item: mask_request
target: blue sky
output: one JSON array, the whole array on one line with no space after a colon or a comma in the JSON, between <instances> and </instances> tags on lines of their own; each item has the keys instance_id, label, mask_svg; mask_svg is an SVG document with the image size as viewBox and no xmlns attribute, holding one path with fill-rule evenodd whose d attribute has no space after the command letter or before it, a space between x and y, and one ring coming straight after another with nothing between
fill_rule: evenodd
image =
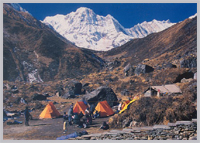
<instances>
[{"instance_id":1,"label":"blue sky","mask_svg":"<svg viewBox=\"0 0 200 143\"><path fill-rule=\"evenodd\" d=\"M57 14L63 14L65 15L73 11L75 11L80 7L87 7L93 10L96 14L100 15L105 16L108 14L112 15L115 19L116 19L126 28L130 28L139 23L141 23L144 21L152 21L153 19L160 20L168 20L168 19L172 22L177 22L182 21L190 16L194 15L197 11L197 3L19 3L22 7L31 13L35 18L39 20L43 20L46 16L53 16Z\"/></svg>"}]
</instances>

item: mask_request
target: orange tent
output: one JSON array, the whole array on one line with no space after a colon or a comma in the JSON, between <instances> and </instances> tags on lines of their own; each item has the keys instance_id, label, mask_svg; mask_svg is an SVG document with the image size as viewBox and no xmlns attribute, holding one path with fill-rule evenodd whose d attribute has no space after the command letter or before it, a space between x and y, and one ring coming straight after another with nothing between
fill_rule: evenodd
<instances>
[{"instance_id":1,"label":"orange tent","mask_svg":"<svg viewBox=\"0 0 200 143\"><path fill-rule=\"evenodd\" d=\"M76 103L73 108L73 112L76 113L80 114L82 112L85 116L85 110L89 107L85 104L84 103L83 101L79 101L81 102L76 102Z\"/></svg>"},{"instance_id":2,"label":"orange tent","mask_svg":"<svg viewBox=\"0 0 200 143\"><path fill-rule=\"evenodd\" d=\"M47 104L45 108L39 116L40 119L45 118L55 118L59 116L60 116L60 114L57 110L52 102L51 101L48 105Z\"/></svg>"},{"instance_id":3,"label":"orange tent","mask_svg":"<svg viewBox=\"0 0 200 143\"><path fill-rule=\"evenodd\" d=\"M102 117L109 116L114 114L113 110L112 110L107 101L102 101L100 102L99 102L95 108L95 110L99 112L100 113L100 117Z\"/></svg>"},{"instance_id":4,"label":"orange tent","mask_svg":"<svg viewBox=\"0 0 200 143\"><path fill-rule=\"evenodd\" d=\"M124 101L121 107L121 111L125 106L126 105L131 101L129 100L127 100L125 101Z\"/></svg>"}]
</instances>

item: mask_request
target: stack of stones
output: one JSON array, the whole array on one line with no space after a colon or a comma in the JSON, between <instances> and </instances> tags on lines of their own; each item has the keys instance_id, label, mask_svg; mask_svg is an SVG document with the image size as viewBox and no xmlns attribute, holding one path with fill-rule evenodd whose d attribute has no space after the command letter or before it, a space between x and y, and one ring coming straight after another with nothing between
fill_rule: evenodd
<instances>
[{"instance_id":1,"label":"stack of stones","mask_svg":"<svg viewBox=\"0 0 200 143\"><path fill-rule=\"evenodd\" d=\"M197 140L197 121L198 120L194 119L191 121L178 121L175 123L168 123L168 125L156 125L152 127L139 127L129 128L121 130L112 130L108 132L95 134L86 135L79 137L75 138L75 140Z\"/></svg>"}]
</instances>

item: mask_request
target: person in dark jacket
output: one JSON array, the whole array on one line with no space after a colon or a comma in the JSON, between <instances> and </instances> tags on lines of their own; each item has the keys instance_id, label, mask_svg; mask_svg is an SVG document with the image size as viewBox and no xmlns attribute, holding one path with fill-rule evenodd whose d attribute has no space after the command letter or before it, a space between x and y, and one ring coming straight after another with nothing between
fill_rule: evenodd
<instances>
[{"instance_id":1,"label":"person in dark jacket","mask_svg":"<svg viewBox=\"0 0 200 143\"><path fill-rule=\"evenodd\" d=\"M80 118L78 114L79 113L75 113L73 117L73 123L79 125L80 121Z\"/></svg>"},{"instance_id":2,"label":"person in dark jacket","mask_svg":"<svg viewBox=\"0 0 200 143\"><path fill-rule=\"evenodd\" d=\"M109 125L104 121L102 126L99 128L105 130L109 129Z\"/></svg>"},{"instance_id":3,"label":"person in dark jacket","mask_svg":"<svg viewBox=\"0 0 200 143\"><path fill-rule=\"evenodd\" d=\"M71 103L70 108L74 109L73 108L73 103Z\"/></svg>"},{"instance_id":4,"label":"person in dark jacket","mask_svg":"<svg viewBox=\"0 0 200 143\"><path fill-rule=\"evenodd\" d=\"M28 124L29 121L29 118L32 117L30 113L29 114L29 110L27 106L24 112L25 120L25 126L29 126L29 122Z\"/></svg>"},{"instance_id":5,"label":"person in dark jacket","mask_svg":"<svg viewBox=\"0 0 200 143\"><path fill-rule=\"evenodd\" d=\"M68 111L68 117L69 125L72 125L72 117L74 113L73 114L73 109L71 105L70 108Z\"/></svg>"},{"instance_id":6,"label":"person in dark jacket","mask_svg":"<svg viewBox=\"0 0 200 143\"><path fill-rule=\"evenodd\" d=\"M74 113L73 117L72 115L73 120L73 124L76 124L78 126L76 127L83 128L83 122L81 120L82 116L81 112L80 114L76 113Z\"/></svg>"},{"instance_id":7,"label":"person in dark jacket","mask_svg":"<svg viewBox=\"0 0 200 143\"><path fill-rule=\"evenodd\" d=\"M85 118L84 121L87 125L91 125L92 123L92 117L89 116L89 114L85 114Z\"/></svg>"},{"instance_id":8,"label":"person in dark jacket","mask_svg":"<svg viewBox=\"0 0 200 143\"><path fill-rule=\"evenodd\" d=\"M94 104L91 104L90 106L90 110L89 114L90 112L90 117L94 118L93 117L93 113L95 109L95 108Z\"/></svg>"}]
</instances>

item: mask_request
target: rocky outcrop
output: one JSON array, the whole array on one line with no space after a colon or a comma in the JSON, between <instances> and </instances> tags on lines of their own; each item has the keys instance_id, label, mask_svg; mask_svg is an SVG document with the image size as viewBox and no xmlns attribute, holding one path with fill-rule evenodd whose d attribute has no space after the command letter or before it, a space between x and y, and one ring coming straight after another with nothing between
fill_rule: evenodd
<instances>
[{"instance_id":1,"label":"rocky outcrop","mask_svg":"<svg viewBox=\"0 0 200 143\"><path fill-rule=\"evenodd\" d=\"M104 101L105 99L108 103L110 107L112 107L118 104L118 100L116 95L111 88L104 86L102 86L93 91L85 95L84 95L83 99L84 97L86 101L87 100L89 104L93 104L98 105L96 104L100 101Z\"/></svg>"},{"instance_id":2,"label":"rocky outcrop","mask_svg":"<svg viewBox=\"0 0 200 143\"><path fill-rule=\"evenodd\" d=\"M126 128L122 130L111 130L111 131L100 134L101 133L95 134L86 135L76 138L76 140L197 140L197 119L190 121L178 121L175 123L168 123L168 125L159 125L144 127L140 127Z\"/></svg>"},{"instance_id":3,"label":"rocky outcrop","mask_svg":"<svg viewBox=\"0 0 200 143\"><path fill-rule=\"evenodd\" d=\"M35 93L32 97L32 100L46 100L47 98L47 97L41 94L39 94Z\"/></svg>"},{"instance_id":4,"label":"rocky outcrop","mask_svg":"<svg viewBox=\"0 0 200 143\"><path fill-rule=\"evenodd\" d=\"M70 81L70 82L66 87L65 92L62 96L64 97L62 98L75 98L77 94L78 95L85 94L85 89L81 88L84 87L81 85L83 84L77 81Z\"/></svg>"},{"instance_id":5,"label":"rocky outcrop","mask_svg":"<svg viewBox=\"0 0 200 143\"><path fill-rule=\"evenodd\" d=\"M196 68L197 66L197 58L196 57L192 57L188 59L185 59L180 62L181 68Z\"/></svg>"},{"instance_id":6,"label":"rocky outcrop","mask_svg":"<svg viewBox=\"0 0 200 143\"><path fill-rule=\"evenodd\" d=\"M142 64L138 64L138 65L135 70L135 74L138 75L142 73L147 73L155 71L153 70L155 69L150 66Z\"/></svg>"}]
</instances>

